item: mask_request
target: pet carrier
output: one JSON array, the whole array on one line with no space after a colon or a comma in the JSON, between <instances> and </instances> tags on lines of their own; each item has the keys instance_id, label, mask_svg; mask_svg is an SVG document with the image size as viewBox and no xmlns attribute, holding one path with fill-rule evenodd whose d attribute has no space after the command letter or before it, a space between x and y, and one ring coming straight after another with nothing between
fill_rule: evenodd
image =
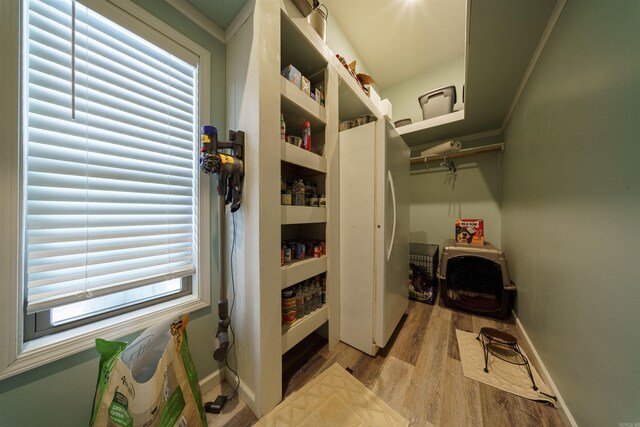
<instances>
[{"instance_id":1,"label":"pet carrier","mask_svg":"<svg viewBox=\"0 0 640 427\"><path fill-rule=\"evenodd\" d=\"M500 319L505 319L510 316L516 289L510 280L506 257L503 251L494 246L487 243L483 245L473 245L456 242L451 239L445 241L443 252L438 271L438 276L442 285L442 297L445 306Z\"/></svg>"}]
</instances>

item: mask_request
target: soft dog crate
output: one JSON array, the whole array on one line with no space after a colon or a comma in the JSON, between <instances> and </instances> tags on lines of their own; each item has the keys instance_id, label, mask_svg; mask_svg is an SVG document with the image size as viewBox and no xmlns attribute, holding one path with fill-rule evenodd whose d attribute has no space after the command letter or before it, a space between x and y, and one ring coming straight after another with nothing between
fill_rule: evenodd
<instances>
[{"instance_id":1,"label":"soft dog crate","mask_svg":"<svg viewBox=\"0 0 640 427\"><path fill-rule=\"evenodd\" d=\"M473 313L501 319L509 318L514 301L516 288L511 282L508 270L506 257L503 251L491 244L477 245L457 243L452 239L444 241L444 247L438 271L438 277L441 282L442 297L445 306Z\"/></svg>"}]
</instances>

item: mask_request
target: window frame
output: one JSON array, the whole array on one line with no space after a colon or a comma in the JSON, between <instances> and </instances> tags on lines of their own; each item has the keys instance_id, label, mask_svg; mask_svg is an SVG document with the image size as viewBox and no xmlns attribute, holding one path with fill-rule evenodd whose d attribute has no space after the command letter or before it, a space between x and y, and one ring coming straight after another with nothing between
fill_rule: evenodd
<instances>
[{"instance_id":1,"label":"window frame","mask_svg":"<svg viewBox=\"0 0 640 427\"><path fill-rule=\"evenodd\" d=\"M25 103L21 97L24 78L22 57L24 1L0 1L0 25L4 29L0 44L4 52L10 52L0 72L0 95L5 102L0 106L0 126L7 130L0 144L0 170L4 171L5 180L0 185L0 212L3 219L0 225L0 264L0 380L93 347L96 338L115 339L140 331L161 319L211 306L211 229L210 183L197 172L197 225L194 237L198 248L196 272L193 276L191 294L158 303L25 342L24 337L24 299L22 229L23 206L22 155L22 128ZM197 120L199 125L210 123L211 73L210 52L139 6L128 0L77 0L88 7L164 49L174 52L177 45L198 57L198 98L199 112Z\"/></svg>"}]
</instances>

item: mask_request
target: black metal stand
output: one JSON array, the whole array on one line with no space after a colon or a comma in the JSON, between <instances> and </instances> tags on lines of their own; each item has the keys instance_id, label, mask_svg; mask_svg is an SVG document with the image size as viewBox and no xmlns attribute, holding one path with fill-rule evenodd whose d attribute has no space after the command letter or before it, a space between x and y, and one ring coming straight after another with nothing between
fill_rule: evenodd
<instances>
[{"instance_id":1,"label":"black metal stand","mask_svg":"<svg viewBox=\"0 0 640 427\"><path fill-rule=\"evenodd\" d=\"M484 372L488 374L488 359L490 354L508 363L525 367L532 383L532 387L534 391L539 391L534 379L528 360L521 351L517 343L517 339L508 333L492 328L485 327L480 330L477 338L483 345L485 364Z\"/></svg>"}]
</instances>

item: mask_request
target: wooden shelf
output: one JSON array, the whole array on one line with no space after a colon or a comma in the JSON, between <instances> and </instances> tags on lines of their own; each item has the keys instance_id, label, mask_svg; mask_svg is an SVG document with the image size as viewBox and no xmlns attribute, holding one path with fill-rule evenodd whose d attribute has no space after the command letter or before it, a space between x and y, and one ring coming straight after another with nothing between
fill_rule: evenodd
<instances>
[{"instance_id":1,"label":"wooden shelf","mask_svg":"<svg viewBox=\"0 0 640 427\"><path fill-rule=\"evenodd\" d=\"M308 96L301 90L295 86L281 75L281 96L283 101L281 107L281 111L284 115L287 122L287 131L293 130L292 135L300 136L303 124L305 120L309 120L311 124L312 136L314 129L323 129L326 124L326 115L325 108ZM296 130L299 126L300 132Z\"/></svg>"},{"instance_id":2,"label":"wooden shelf","mask_svg":"<svg viewBox=\"0 0 640 427\"><path fill-rule=\"evenodd\" d=\"M434 117L407 125L396 128L397 132L401 135L412 135L440 125L449 123L464 119L464 110L460 110L458 111L454 111L450 113Z\"/></svg>"},{"instance_id":3,"label":"wooden shelf","mask_svg":"<svg viewBox=\"0 0 640 427\"><path fill-rule=\"evenodd\" d=\"M281 15L281 69L290 64L295 67L307 78L321 69L326 68L329 49L326 45L319 37L305 18L299 17L293 18L289 16L283 11Z\"/></svg>"},{"instance_id":4,"label":"wooden shelf","mask_svg":"<svg viewBox=\"0 0 640 427\"><path fill-rule=\"evenodd\" d=\"M295 260L281 267L281 287L283 289L327 271L327 256L323 256L318 258L310 258L299 260Z\"/></svg>"},{"instance_id":5,"label":"wooden shelf","mask_svg":"<svg viewBox=\"0 0 640 427\"><path fill-rule=\"evenodd\" d=\"M283 354L321 326L328 320L328 309L326 304L319 309L315 310L315 311L290 325L283 325L282 342L282 352Z\"/></svg>"},{"instance_id":6,"label":"wooden shelf","mask_svg":"<svg viewBox=\"0 0 640 427\"><path fill-rule=\"evenodd\" d=\"M286 205L281 205L281 224L285 225L294 224L317 223L323 223L327 221L327 209L324 207L291 206Z\"/></svg>"},{"instance_id":7,"label":"wooden shelf","mask_svg":"<svg viewBox=\"0 0 640 427\"><path fill-rule=\"evenodd\" d=\"M332 65L337 71L339 78L339 121L352 120L363 115L373 115L381 119L382 114L373 103L369 97L365 93L354 78L346 69L335 56L332 60Z\"/></svg>"},{"instance_id":8,"label":"wooden shelf","mask_svg":"<svg viewBox=\"0 0 640 427\"><path fill-rule=\"evenodd\" d=\"M496 151L500 150L500 151L504 150L504 143L498 143L496 144L491 144L467 149L463 149L459 151L448 154L446 156L442 155L437 155L414 157L410 159L412 164L418 163L422 163L426 161L432 161L456 158L463 157L486 152Z\"/></svg>"},{"instance_id":9,"label":"wooden shelf","mask_svg":"<svg viewBox=\"0 0 640 427\"><path fill-rule=\"evenodd\" d=\"M327 159L314 153L285 142L281 140L281 160L285 162L289 163L322 173L327 173Z\"/></svg>"}]
</instances>

